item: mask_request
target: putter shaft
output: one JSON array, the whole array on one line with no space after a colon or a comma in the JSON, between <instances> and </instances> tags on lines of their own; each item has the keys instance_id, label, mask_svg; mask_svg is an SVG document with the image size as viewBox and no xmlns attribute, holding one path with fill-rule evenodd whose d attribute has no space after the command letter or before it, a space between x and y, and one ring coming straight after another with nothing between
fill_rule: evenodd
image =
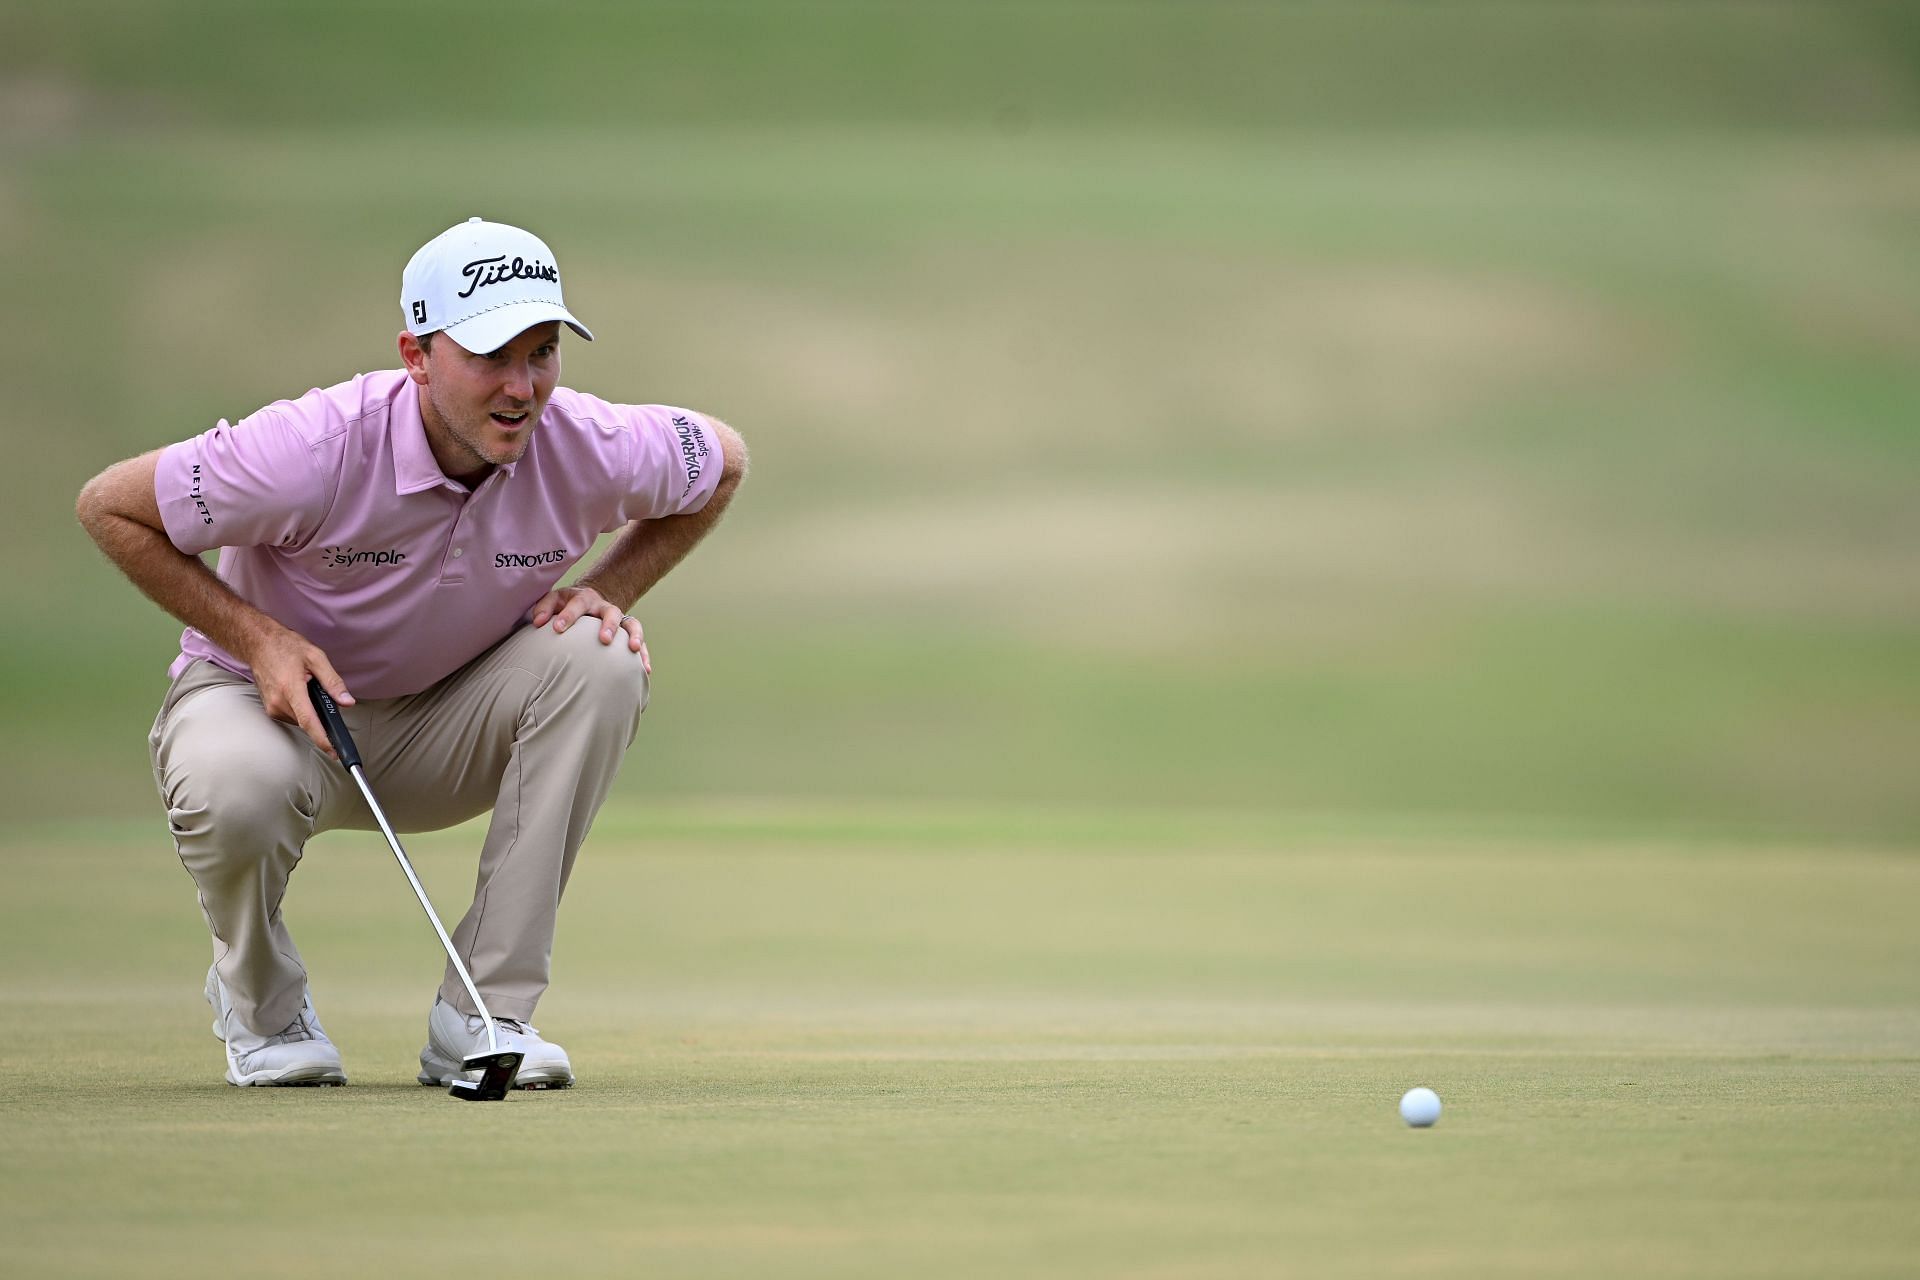
<instances>
[{"instance_id":1,"label":"putter shaft","mask_svg":"<svg viewBox=\"0 0 1920 1280\"><path fill-rule=\"evenodd\" d=\"M522 1062L522 1053L501 1050L494 1020L430 900L400 842L365 777L364 766L337 704L315 678L308 681L308 695L340 760L352 776L449 959L485 1026L489 1049L486 1055L467 1055L462 1066L482 1071L478 1083L456 1079L449 1088L450 1095L468 1100L503 1100Z\"/></svg>"},{"instance_id":2,"label":"putter shaft","mask_svg":"<svg viewBox=\"0 0 1920 1280\"><path fill-rule=\"evenodd\" d=\"M469 973L394 832L365 778L363 766L356 761L349 769L399 864L468 994L486 1025L490 1052L497 1053L499 1048L493 1020Z\"/></svg>"}]
</instances>

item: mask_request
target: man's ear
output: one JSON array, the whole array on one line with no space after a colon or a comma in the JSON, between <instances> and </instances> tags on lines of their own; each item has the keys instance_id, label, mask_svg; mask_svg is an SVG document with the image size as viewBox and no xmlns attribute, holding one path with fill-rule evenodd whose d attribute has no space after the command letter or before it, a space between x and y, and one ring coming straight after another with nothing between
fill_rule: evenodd
<instances>
[{"instance_id":1,"label":"man's ear","mask_svg":"<svg viewBox=\"0 0 1920 1280\"><path fill-rule=\"evenodd\" d=\"M429 352L416 335L403 329L398 336L398 349L408 376L418 385L425 386L429 380L428 371Z\"/></svg>"}]
</instances>

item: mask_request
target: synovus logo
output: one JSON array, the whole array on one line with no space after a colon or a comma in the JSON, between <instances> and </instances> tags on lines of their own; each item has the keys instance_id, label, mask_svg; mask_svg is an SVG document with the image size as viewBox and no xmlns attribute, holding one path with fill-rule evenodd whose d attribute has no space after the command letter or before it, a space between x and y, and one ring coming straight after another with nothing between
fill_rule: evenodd
<instances>
[{"instance_id":1,"label":"synovus logo","mask_svg":"<svg viewBox=\"0 0 1920 1280\"><path fill-rule=\"evenodd\" d=\"M517 568L534 567L562 563L567 557L566 549L555 549L547 551L532 553L498 552L494 558L494 568Z\"/></svg>"}]
</instances>

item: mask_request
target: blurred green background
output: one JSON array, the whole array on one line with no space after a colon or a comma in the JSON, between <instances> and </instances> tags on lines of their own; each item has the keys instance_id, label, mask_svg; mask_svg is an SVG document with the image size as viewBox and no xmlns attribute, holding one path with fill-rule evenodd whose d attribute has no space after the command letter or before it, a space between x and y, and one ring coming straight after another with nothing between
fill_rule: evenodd
<instances>
[{"instance_id":1,"label":"blurred green background","mask_svg":"<svg viewBox=\"0 0 1920 1280\"><path fill-rule=\"evenodd\" d=\"M558 248L574 305L602 339L567 349L567 382L612 398L690 404L734 422L754 447L754 477L720 533L642 606L659 670L654 708L620 792L631 803L1108 814L1172 811L1426 829L1532 828L1910 843L1920 826L1920 24L1911 5L1808 3L249 4L8 2L0 11L0 233L9 249L1 320L13 462L0 475L12 536L0 662L7 819L158 816L143 747L177 629L100 561L70 516L73 493L104 465L393 359L398 271L420 241L472 213L527 224Z\"/></svg>"}]
</instances>

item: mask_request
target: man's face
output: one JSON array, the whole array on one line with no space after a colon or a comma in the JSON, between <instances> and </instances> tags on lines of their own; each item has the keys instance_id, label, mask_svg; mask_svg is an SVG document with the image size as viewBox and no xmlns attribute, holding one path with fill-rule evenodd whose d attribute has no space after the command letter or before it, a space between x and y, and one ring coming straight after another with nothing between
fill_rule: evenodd
<instances>
[{"instance_id":1,"label":"man's face","mask_svg":"<svg viewBox=\"0 0 1920 1280\"><path fill-rule=\"evenodd\" d=\"M517 461L524 454L560 374L559 321L533 326L496 351L485 353L468 352L444 332L434 335L429 349L422 349L412 335L402 334L401 349L411 377L422 387L422 418L434 456L444 473L457 481L482 478L490 467Z\"/></svg>"}]
</instances>

